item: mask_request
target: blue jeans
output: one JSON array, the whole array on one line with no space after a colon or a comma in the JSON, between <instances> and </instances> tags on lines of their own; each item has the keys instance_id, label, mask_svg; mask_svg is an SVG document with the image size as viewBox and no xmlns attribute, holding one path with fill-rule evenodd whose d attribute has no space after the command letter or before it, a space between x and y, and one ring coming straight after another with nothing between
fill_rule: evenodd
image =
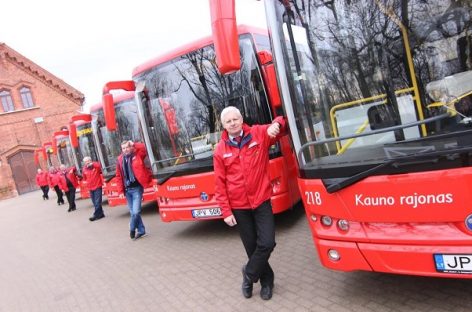
<instances>
[{"instance_id":1,"label":"blue jeans","mask_svg":"<svg viewBox=\"0 0 472 312\"><path fill-rule=\"evenodd\" d=\"M137 234L145 234L145 228L141 216L141 208L143 192L143 187L139 186L137 187L133 187L126 189L125 193L128 207L130 212L130 232L137 230Z\"/></svg>"},{"instance_id":2,"label":"blue jeans","mask_svg":"<svg viewBox=\"0 0 472 312\"><path fill-rule=\"evenodd\" d=\"M96 218L104 216L102 205L102 189L101 187L94 190L91 190L89 191L92 202L94 206L94 212L93 217L97 217Z\"/></svg>"}]
</instances>

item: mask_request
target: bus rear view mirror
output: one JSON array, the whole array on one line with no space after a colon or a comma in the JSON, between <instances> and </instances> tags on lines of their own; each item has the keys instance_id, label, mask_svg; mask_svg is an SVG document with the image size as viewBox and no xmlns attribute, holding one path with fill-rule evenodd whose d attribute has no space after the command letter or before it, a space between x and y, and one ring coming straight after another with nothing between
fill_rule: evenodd
<instances>
[{"instance_id":1,"label":"bus rear view mirror","mask_svg":"<svg viewBox=\"0 0 472 312\"><path fill-rule=\"evenodd\" d=\"M380 105L371 106L367 112L369 123L371 130L383 129L384 128L391 127L396 125L396 121L393 116L395 116L394 112L393 112L391 107L385 104L378 104Z\"/></svg>"},{"instance_id":2,"label":"bus rear view mirror","mask_svg":"<svg viewBox=\"0 0 472 312\"><path fill-rule=\"evenodd\" d=\"M74 123L70 123L69 128L70 138L72 147L77 148L78 146L77 128L75 124Z\"/></svg>"},{"instance_id":3,"label":"bus rear view mirror","mask_svg":"<svg viewBox=\"0 0 472 312\"><path fill-rule=\"evenodd\" d=\"M218 68L221 74L227 74L239 70L241 66L240 61L238 35L236 23L235 6L235 0L210 0L210 5L212 33Z\"/></svg>"},{"instance_id":4,"label":"bus rear view mirror","mask_svg":"<svg viewBox=\"0 0 472 312\"><path fill-rule=\"evenodd\" d=\"M106 126L109 131L115 131L117 127L116 123L115 114L113 95L108 93L103 95L103 107L105 119Z\"/></svg>"},{"instance_id":5,"label":"bus rear view mirror","mask_svg":"<svg viewBox=\"0 0 472 312\"><path fill-rule=\"evenodd\" d=\"M278 89L276 73L275 67L273 61L272 54L268 51L264 50L257 52L258 58L261 65L263 73L263 77L265 81L269 99L273 108L277 109L281 107L281 98ZM275 115L279 115L275 112L274 113Z\"/></svg>"}]
</instances>

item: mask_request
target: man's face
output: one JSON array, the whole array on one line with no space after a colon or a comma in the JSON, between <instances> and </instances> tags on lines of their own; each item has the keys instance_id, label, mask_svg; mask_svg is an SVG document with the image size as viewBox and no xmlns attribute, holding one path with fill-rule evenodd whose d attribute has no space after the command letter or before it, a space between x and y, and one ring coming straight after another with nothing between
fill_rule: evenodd
<instances>
[{"instance_id":1,"label":"man's face","mask_svg":"<svg viewBox=\"0 0 472 312\"><path fill-rule=\"evenodd\" d=\"M126 143L121 145L122 150L123 154L128 155L129 155L134 152L134 146L133 146L128 142Z\"/></svg>"},{"instance_id":2,"label":"man's face","mask_svg":"<svg viewBox=\"0 0 472 312\"><path fill-rule=\"evenodd\" d=\"M224 117L222 121L223 121L223 126L226 131L232 136L238 136L242 130L243 120L241 116L234 112L228 112Z\"/></svg>"},{"instance_id":3,"label":"man's face","mask_svg":"<svg viewBox=\"0 0 472 312\"><path fill-rule=\"evenodd\" d=\"M90 159L86 159L88 160L84 161L84 165L87 167L90 167L92 164L92 160Z\"/></svg>"}]
</instances>

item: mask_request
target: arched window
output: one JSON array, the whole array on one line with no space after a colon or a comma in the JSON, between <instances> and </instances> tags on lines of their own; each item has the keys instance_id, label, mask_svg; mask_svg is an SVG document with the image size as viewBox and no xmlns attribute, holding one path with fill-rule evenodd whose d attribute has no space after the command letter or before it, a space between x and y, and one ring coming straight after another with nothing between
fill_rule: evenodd
<instances>
[{"instance_id":1,"label":"arched window","mask_svg":"<svg viewBox=\"0 0 472 312\"><path fill-rule=\"evenodd\" d=\"M22 98L22 103L24 108L29 108L34 106L34 105L31 92L29 88L27 87L22 87L20 90L21 100Z\"/></svg>"},{"instance_id":2,"label":"arched window","mask_svg":"<svg viewBox=\"0 0 472 312\"><path fill-rule=\"evenodd\" d=\"M4 112L7 112L14 111L14 107L12 98L10 92L6 90L2 90L4 91L0 91L0 100L2 104Z\"/></svg>"}]
</instances>

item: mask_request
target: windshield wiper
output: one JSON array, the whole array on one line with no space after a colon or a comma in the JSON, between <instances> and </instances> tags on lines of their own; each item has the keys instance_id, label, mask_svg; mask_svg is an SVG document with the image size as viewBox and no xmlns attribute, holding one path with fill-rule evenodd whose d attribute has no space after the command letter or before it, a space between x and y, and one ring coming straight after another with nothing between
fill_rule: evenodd
<instances>
[{"instance_id":1,"label":"windshield wiper","mask_svg":"<svg viewBox=\"0 0 472 312\"><path fill-rule=\"evenodd\" d=\"M165 177L159 178L157 180L157 185L161 185L163 184L169 179L177 173L177 171L173 171L169 173L164 176Z\"/></svg>"},{"instance_id":2,"label":"windshield wiper","mask_svg":"<svg viewBox=\"0 0 472 312\"><path fill-rule=\"evenodd\" d=\"M326 179L322 179L328 193L333 193L353 184L375 173L388 166L393 166L398 167L403 164L410 164L414 161L436 161L439 156L464 153L472 151L472 147L467 147L463 148L450 149L439 151L433 151L426 149L420 152L404 156L402 156L386 159L383 163L352 176L346 178Z\"/></svg>"}]
</instances>

